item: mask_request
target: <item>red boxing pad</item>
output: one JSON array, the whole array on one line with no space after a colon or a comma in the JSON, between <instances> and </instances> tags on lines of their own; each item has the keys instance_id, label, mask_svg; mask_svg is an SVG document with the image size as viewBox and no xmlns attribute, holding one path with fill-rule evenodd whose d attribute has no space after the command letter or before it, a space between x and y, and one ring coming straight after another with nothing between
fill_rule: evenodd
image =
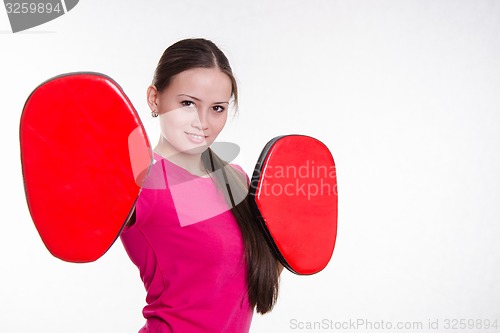
<instances>
[{"instance_id":1,"label":"red boxing pad","mask_svg":"<svg viewBox=\"0 0 500 333\"><path fill-rule=\"evenodd\" d=\"M136 111L120 87L109 77L96 73L70 73L53 78L43 83L32 92L25 104L20 123L20 140L22 168L27 204L34 223L45 245L54 256L69 262L88 262L97 260L111 247L130 215L152 160L152 154L148 138Z\"/></svg>"},{"instance_id":2,"label":"red boxing pad","mask_svg":"<svg viewBox=\"0 0 500 333\"><path fill-rule=\"evenodd\" d=\"M252 203L254 211L277 257L286 268L296 274L307 275L319 272L328 264L334 249L337 230L337 205L338 201L335 162L330 152L323 143L309 136L297 135L289 135L273 138L265 147L260 156L253 174L249 193L254 196Z\"/></svg>"}]
</instances>

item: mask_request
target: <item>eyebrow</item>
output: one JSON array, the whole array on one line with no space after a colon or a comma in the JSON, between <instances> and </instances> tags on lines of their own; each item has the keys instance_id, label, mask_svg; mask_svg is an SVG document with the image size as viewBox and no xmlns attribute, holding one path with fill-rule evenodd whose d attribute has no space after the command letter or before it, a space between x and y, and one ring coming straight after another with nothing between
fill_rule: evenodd
<instances>
[{"instance_id":1,"label":"eyebrow","mask_svg":"<svg viewBox=\"0 0 500 333\"><path fill-rule=\"evenodd\" d=\"M184 94L179 94L178 97L183 96L185 96L193 99L197 101L202 101L198 98L190 95ZM229 102L215 102L217 103L212 103L215 104L229 104Z\"/></svg>"}]
</instances>

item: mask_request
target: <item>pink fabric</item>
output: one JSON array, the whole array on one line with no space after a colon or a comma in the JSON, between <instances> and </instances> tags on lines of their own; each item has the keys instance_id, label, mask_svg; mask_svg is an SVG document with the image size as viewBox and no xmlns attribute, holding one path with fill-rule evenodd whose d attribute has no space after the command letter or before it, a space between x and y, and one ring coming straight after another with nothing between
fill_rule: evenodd
<instances>
[{"instance_id":1,"label":"pink fabric","mask_svg":"<svg viewBox=\"0 0 500 333\"><path fill-rule=\"evenodd\" d=\"M194 176L186 170L155 154L155 162L152 166L136 204L136 222L133 226L125 228L119 237L133 263L138 267L147 292L146 300L147 304L142 311L147 321L139 333L165 333L170 332L191 333L206 332L223 333L241 333L249 331L253 313L246 295L246 267L242 237L236 221L212 179ZM237 164L232 166L247 176Z\"/></svg>"}]
</instances>

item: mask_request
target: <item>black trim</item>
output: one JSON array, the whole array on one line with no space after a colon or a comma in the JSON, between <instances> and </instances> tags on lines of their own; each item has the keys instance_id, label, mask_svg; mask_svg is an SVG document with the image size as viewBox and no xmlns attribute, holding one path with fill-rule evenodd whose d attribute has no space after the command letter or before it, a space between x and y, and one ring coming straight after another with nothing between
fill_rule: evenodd
<instances>
[{"instance_id":1,"label":"black trim","mask_svg":"<svg viewBox=\"0 0 500 333\"><path fill-rule=\"evenodd\" d=\"M259 185L261 173L263 163L267 158L271 149L279 140L292 136L309 137L309 136L297 134L291 134L289 135L282 135L275 137L268 142L263 149L258 159L252 175L250 186L249 195L251 196L250 201L251 208L256 220L262 231L269 245L272 249L276 257L282 265L292 272L299 275L295 270L293 270L289 263L285 260L268 229L265 219L259 210L255 200L256 190L257 186L253 186L253 184Z\"/></svg>"}]
</instances>

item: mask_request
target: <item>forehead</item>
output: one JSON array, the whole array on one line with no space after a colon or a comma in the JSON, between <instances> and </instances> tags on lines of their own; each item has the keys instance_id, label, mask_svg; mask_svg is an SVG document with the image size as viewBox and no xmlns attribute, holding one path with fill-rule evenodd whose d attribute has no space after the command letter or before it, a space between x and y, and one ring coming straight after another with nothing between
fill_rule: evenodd
<instances>
[{"instance_id":1,"label":"forehead","mask_svg":"<svg viewBox=\"0 0 500 333\"><path fill-rule=\"evenodd\" d=\"M182 72L174 76L170 84L167 89L176 94L187 94L202 99L216 99L220 101L228 100L231 96L232 92L232 85L231 80L227 75L216 68L194 68Z\"/></svg>"}]
</instances>

